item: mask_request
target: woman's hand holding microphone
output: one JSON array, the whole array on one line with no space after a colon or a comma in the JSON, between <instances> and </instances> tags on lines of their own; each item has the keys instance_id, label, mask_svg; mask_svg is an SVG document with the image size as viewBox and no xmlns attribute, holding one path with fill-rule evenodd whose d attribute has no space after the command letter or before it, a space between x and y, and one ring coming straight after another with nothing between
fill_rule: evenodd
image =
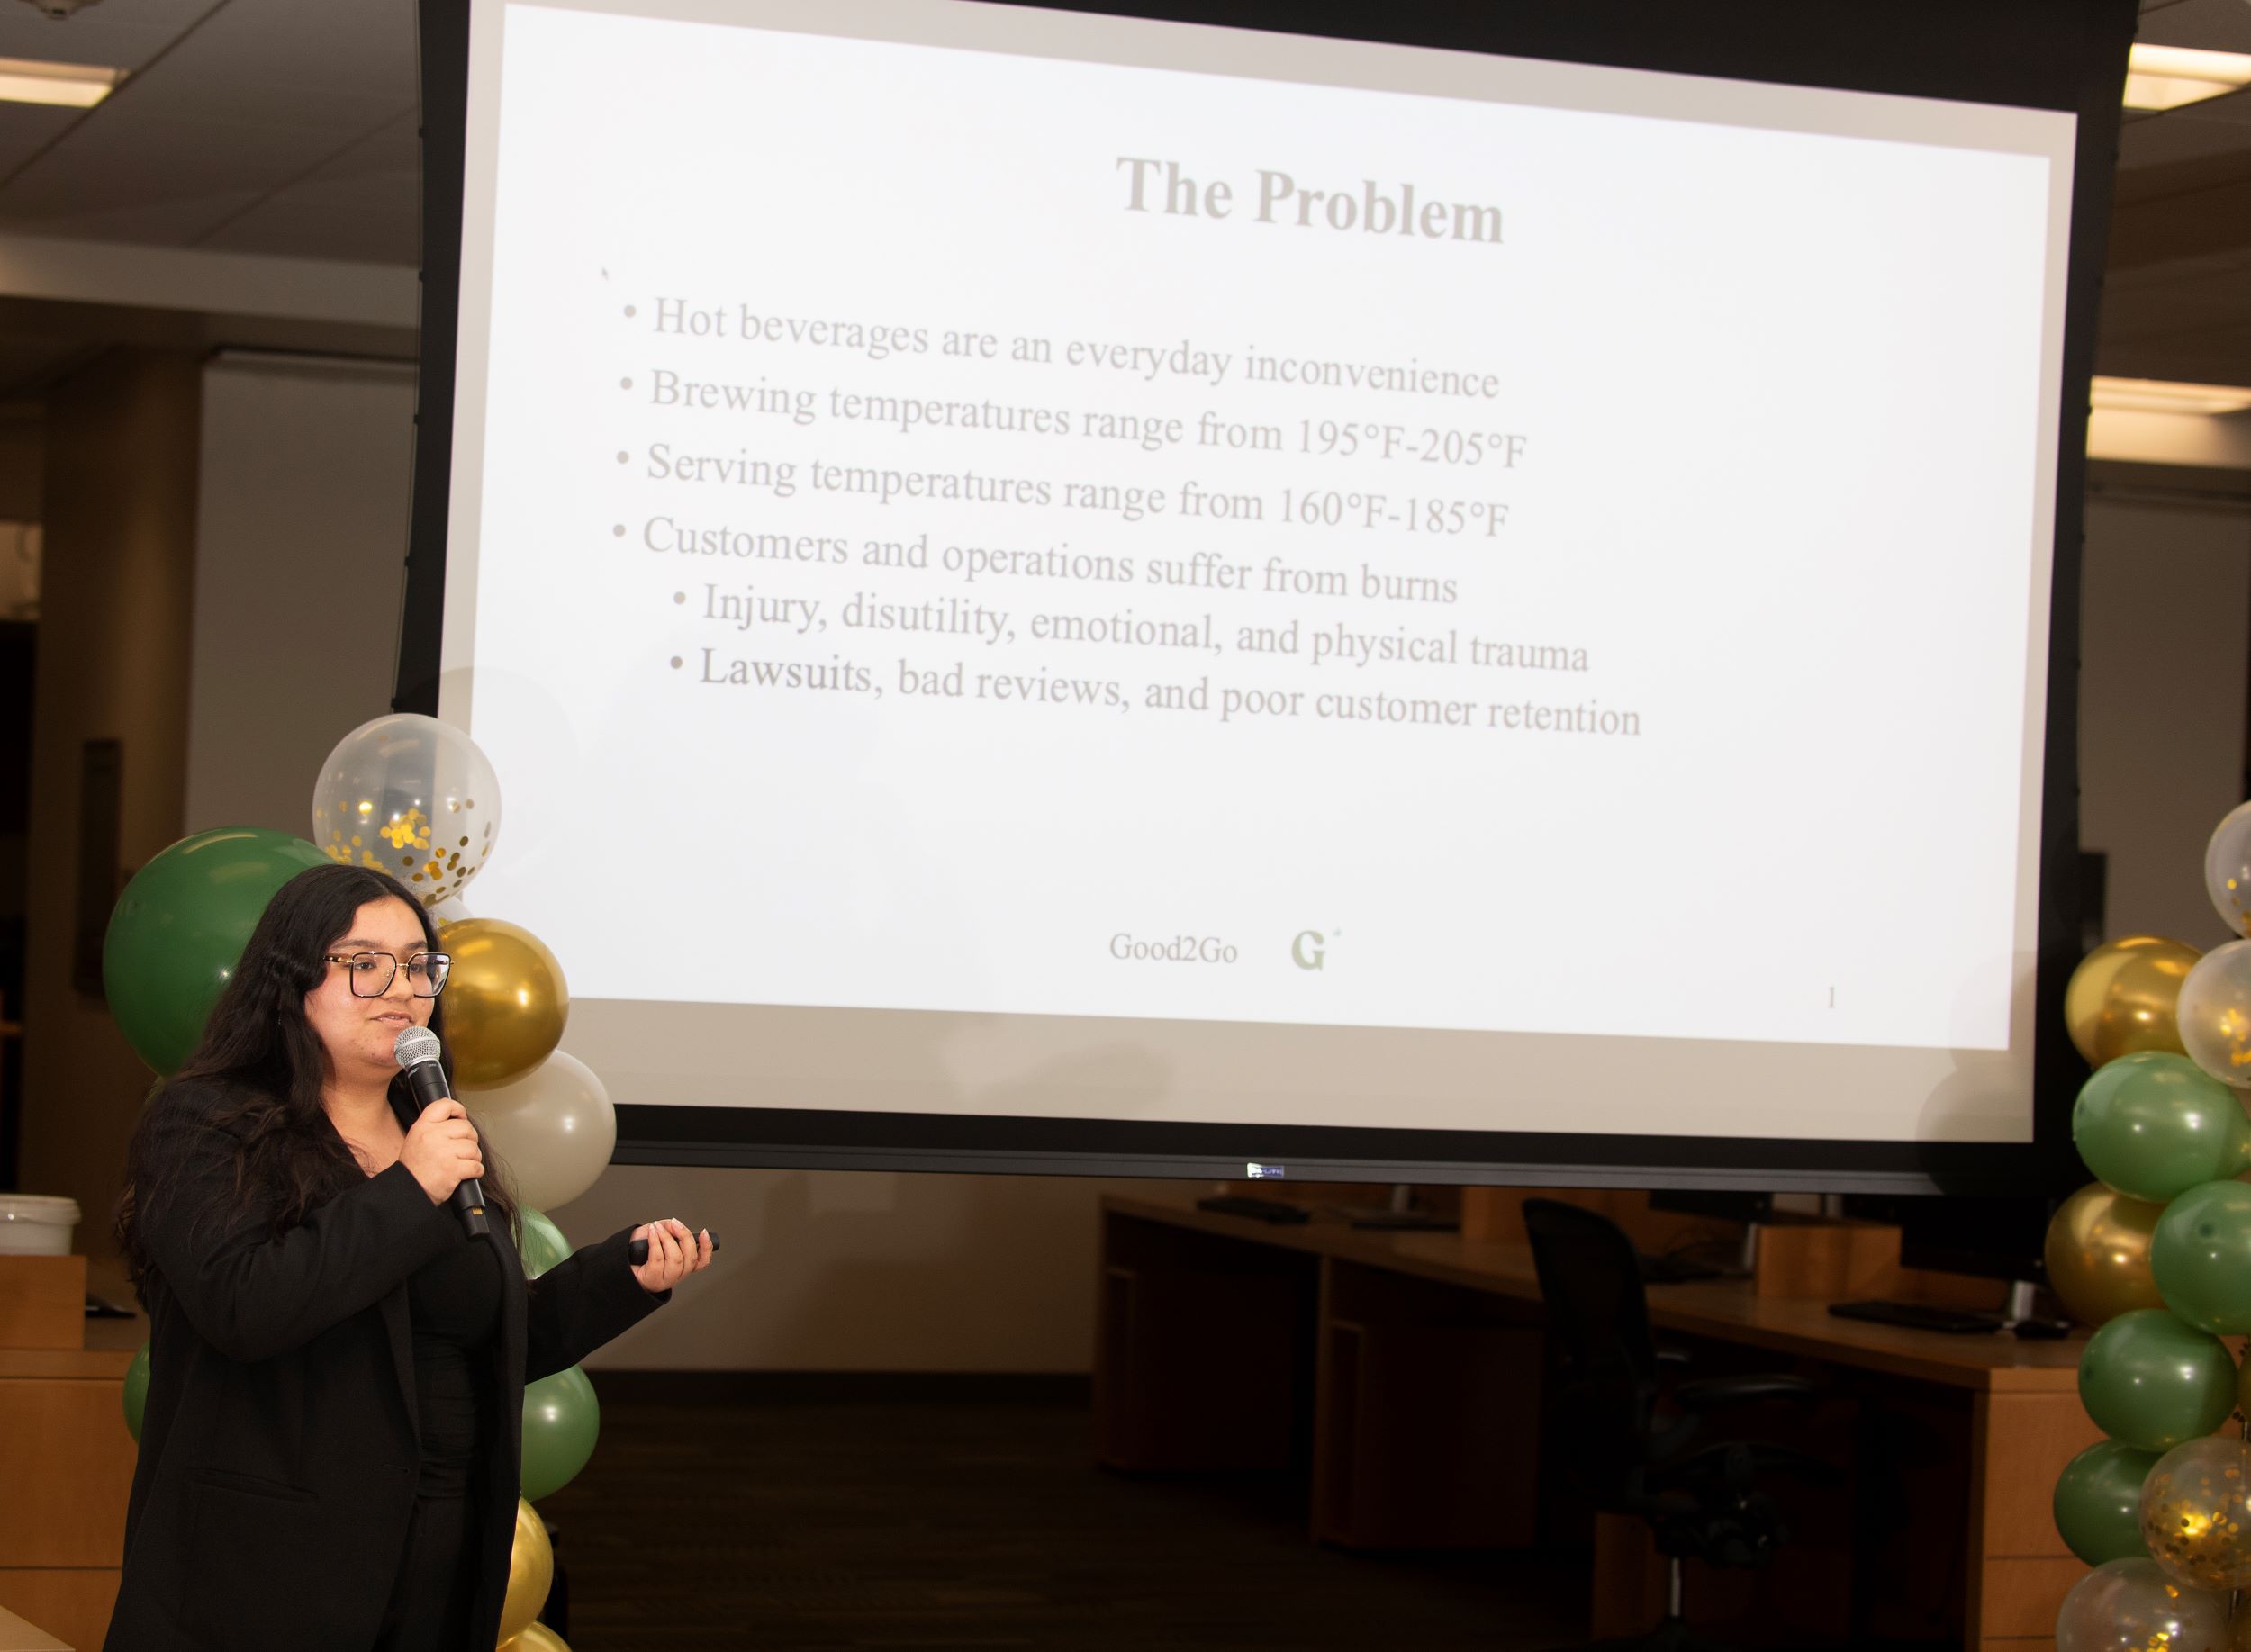
<instances>
[{"instance_id":1,"label":"woman's hand holding microphone","mask_svg":"<svg viewBox=\"0 0 2251 1652\"><path fill-rule=\"evenodd\" d=\"M461 1182L483 1178L485 1170L476 1131L464 1106L457 1099L447 1097L435 1101L423 1110L409 1131L399 1157L434 1204L445 1205Z\"/></svg>"}]
</instances>

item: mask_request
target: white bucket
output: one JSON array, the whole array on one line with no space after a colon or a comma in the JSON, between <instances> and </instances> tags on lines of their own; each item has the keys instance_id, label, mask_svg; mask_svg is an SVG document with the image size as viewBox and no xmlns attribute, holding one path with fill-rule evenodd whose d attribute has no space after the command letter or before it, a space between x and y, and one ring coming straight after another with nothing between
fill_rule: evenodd
<instances>
[{"instance_id":1,"label":"white bucket","mask_svg":"<svg viewBox=\"0 0 2251 1652\"><path fill-rule=\"evenodd\" d=\"M0 1254L66 1256L71 1253L75 1229L81 1217L80 1208L72 1198L18 1194L0 1194Z\"/></svg>"}]
</instances>

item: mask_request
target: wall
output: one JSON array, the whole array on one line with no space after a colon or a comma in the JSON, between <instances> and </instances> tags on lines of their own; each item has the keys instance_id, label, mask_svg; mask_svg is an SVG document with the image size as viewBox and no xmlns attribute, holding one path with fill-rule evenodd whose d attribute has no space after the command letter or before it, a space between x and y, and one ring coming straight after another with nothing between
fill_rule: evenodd
<instances>
[{"instance_id":1,"label":"wall","mask_svg":"<svg viewBox=\"0 0 2251 1652\"><path fill-rule=\"evenodd\" d=\"M46 528L33 734L21 1180L25 1190L68 1195L81 1204L80 1249L104 1254L129 1133L151 1077L123 1041L100 998L77 992L70 981L78 870L79 760L82 741L116 737L123 746L119 879L181 835L201 389L198 358L181 353L117 350L59 382L49 396L42 510Z\"/></svg>"},{"instance_id":2,"label":"wall","mask_svg":"<svg viewBox=\"0 0 2251 1652\"><path fill-rule=\"evenodd\" d=\"M43 513L42 494L45 477L45 408L37 402L0 402L0 522L39 522Z\"/></svg>"},{"instance_id":3,"label":"wall","mask_svg":"<svg viewBox=\"0 0 2251 1652\"><path fill-rule=\"evenodd\" d=\"M2209 949L2230 935L2202 891L2204 843L2222 815L2244 799L2246 698L2251 695L2251 510L2207 505L2093 499L2087 510L2081 691L2082 842L2108 854L2107 934L2156 933Z\"/></svg>"},{"instance_id":4,"label":"wall","mask_svg":"<svg viewBox=\"0 0 2251 1652\"><path fill-rule=\"evenodd\" d=\"M1153 1186L1062 1178L720 1170L617 1165L587 1195L555 1214L565 1234L578 1244L664 1214L714 1230L724 1241L711 1271L673 1303L589 1360L591 1367L746 1369L1083 1372L1091 1367L1097 1255L1097 1201L1105 1188Z\"/></svg>"},{"instance_id":5,"label":"wall","mask_svg":"<svg viewBox=\"0 0 2251 1652\"><path fill-rule=\"evenodd\" d=\"M188 730L186 830L257 824L307 835L314 777L341 735L390 709L410 495L414 373L403 365L230 355L215 358L203 372L202 456Z\"/></svg>"}]
</instances>

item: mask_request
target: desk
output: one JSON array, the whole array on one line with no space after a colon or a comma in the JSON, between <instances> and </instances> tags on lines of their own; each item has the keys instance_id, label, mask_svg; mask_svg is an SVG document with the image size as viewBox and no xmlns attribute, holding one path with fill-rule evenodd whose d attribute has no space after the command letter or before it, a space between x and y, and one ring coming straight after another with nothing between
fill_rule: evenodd
<instances>
[{"instance_id":1,"label":"desk","mask_svg":"<svg viewBox=\"0 0 2251 1652\"><path fill-rule=\"evenodd\" d=\"M68 1644L49 1635L0 1607L0 1652L76 1652Z\"/></svg>"},{"instance_id":2,"label":"desk","mask_svg":"<svg viewBox=\"0 0 2251 1652\"><path fill-rule=\"evenodd\" d=\"M0 1349L0 1611L14 1611L81 1650L99 1647L106 1633L122 1568L124 1516L137 1451L124 1423L122 1400L123 1378L136 1351L148 1337L147 1321L137 1314L132 1318L87 1320L82 1349ZM130 1300L102 1279L93 1287L112 1301Z\"/></svg>"},{"instance_id":3,"label":"desk","mask_svg":"<svg viewBox=\"0 0 2251 1652\"><path fill-rule=\"evenodd\" d=\"M1276 1468L1311 1458L1313 1537L1347 1547L1521 1546L1537 1537L1541 1304L1529 1247L1444 1234L1357 1230L1334 1218L1282 1226L1199 1211L1189 1196L1104 1197L1095 1388L1098 1456L1107 1467L1147 1472ZM2004 1335L1959 1337L1835 1318L1822 1301L1757 1295L1746 1283L1716 1281L1650 1286L1650 1318L1667 1340L1695 1344L1700 1368L1809 1368L1868 1413L1854 1424L1917 1430L1928 1446L1916 1474L1930 1511L1902 1536L1894 1562L1908 1576L1928 1572L1935 1536L1952 1550L1934 1564L1959 1576L1947 1611L1969 1652L2039 1652L2049 1644L2057 1607L2083 1568L2055 1532L2048 1503L2057 1476L2072 1456L2101 1437L2077 1400L2076 1365L2084 1341L2024 1341ZM1620 1635L1647 1627L1662 1610L1639 1522L1597 1525L1596 1633Z\"/></svg>"}]
</instances>

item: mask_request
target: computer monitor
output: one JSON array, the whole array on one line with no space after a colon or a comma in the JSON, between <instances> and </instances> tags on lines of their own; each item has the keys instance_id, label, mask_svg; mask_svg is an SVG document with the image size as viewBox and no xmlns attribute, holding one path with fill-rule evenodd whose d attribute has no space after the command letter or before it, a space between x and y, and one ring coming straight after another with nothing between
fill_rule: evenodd
<instances>
[{"instance_id":1,"label":"computer monitor","mask_svg":"<svg viewBox=\"0 0 2251 1652\"><path fill-rule=\"evenodd\" d=\"M1847 1196L1844 1214L1866 1220L1889 1223L1901 1228L1901 1264L1911 1268L2018 1282L2039 1282L2044 1278L2043 1251L2046 1231L2057 1200L2047 1196L2023 1193L2004 1195Z\"/></svg>"}]
</instances>

